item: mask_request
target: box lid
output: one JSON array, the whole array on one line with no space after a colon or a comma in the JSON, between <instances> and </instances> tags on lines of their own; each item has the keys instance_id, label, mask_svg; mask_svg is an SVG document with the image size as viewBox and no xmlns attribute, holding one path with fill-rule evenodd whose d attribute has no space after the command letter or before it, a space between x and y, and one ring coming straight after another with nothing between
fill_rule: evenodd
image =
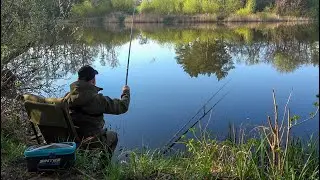
<instances>
[{"instance_id":1,"label":"box lid","mask_svg":"<svg viewBox=\"0 0 320 180\"><path fill-rule=\"evenodd\" d=\"M71 154L75 152L76 146L75 142L63 142L59 143L53 143L46 145L40 145L32 146L27 148L24 153L25 157L36 157L43 156L58 155L62 155Z\"/></svg>"}]
</instances>

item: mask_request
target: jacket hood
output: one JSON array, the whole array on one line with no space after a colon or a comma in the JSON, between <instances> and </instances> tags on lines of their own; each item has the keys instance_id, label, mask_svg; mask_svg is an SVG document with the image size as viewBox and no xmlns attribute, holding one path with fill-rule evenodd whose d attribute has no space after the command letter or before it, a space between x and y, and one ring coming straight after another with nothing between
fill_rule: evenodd
<instances>
[{"instance_id":1,"label":"jacket hood","mask_svg":"<svg viewBox=\"0 0 320 180\"><path fill-rule=\"evenodd\" d=\"M90 101L97 95L99 91L103 90L102 88L98 87L87 82L82 80L80 80L73 82L70 86L70 94L71 92L70 98L68 101L71 106L79 106L87 104Z\"/></svg>"}]
</instances>

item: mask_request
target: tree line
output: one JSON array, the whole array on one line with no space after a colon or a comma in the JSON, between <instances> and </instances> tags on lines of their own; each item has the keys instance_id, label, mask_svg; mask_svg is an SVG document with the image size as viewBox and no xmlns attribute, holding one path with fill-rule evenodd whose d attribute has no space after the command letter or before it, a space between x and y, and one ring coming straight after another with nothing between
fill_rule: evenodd
<instances>
[{"instance_id":1,"label":"tree line","mask_svg":"<svg viewBox=\"0 0 320 180\"><path fill-rule=\"evenodd\" d=\"M104 15L112 12L119 11L126 13L130 13L135 7L139 13L171 14L213 14L221 16L227 16L231 14L242 15L247 15L259 12L275 13L281 15L318 17L319 14L319 0L80 0L74 4L71 11L73 15L84 16L89 16Z\"/></svg>"}]
</instances>

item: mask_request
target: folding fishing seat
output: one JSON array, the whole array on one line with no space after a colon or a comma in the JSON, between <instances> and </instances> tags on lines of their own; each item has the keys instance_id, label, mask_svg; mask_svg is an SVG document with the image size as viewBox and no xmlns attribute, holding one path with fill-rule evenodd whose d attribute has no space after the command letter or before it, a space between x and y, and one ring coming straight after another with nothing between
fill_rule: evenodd
<instances>
[{"instance_id":1,"label":"folding fishing seat","mask_svg":"<svg viewBox=\"0 0 320 180\"><path fill-rule=\"evenodd\" d=\"M95 136L88 137L82 140L78 135L76 129L79 128L75 126L69 113L68 103L62 98L43 98L35 95L27 94L22 97L24 97L24 103L31 125L34 135L31 139L33 140L36 139L39 145L42 143L41 138L45 139L45 143L63 142L70 141L76 142L78 148L91 149L104 149L105 147L103 143L97 138L105 132L103 131ZM37 127L40 131L40 134L37 130Z\"/></svg>"},{"instance_id":2,"label":"folding fishing seat","mask_svg":"<svg viewBox=\"0 0 320 180\"><path fill-rule=\"evenodd\" d=\"M63 101L63 98L44 98L34 95L28 94L24 96L24 104L31 123L31 126L35 136L36 137L32 138L37 140L38 144L41 144L40 138L42 137L46 143L62 142L69 141L75 141L78 145L81 141L77 134L76 129L70 116L68 112L68 108L67 103ZM41 133L41 134L38 133L36 127L38 127Z\"/></svg>"}]
</instances>

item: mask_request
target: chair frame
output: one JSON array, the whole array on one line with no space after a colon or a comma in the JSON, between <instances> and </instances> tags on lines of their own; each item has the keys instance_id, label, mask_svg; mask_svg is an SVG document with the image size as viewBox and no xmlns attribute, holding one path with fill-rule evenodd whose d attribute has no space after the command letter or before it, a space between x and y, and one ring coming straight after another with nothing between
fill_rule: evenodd
<instances>
[{"instance_id":1,"label":"chair frame","mask_svg":"<svg viewBox=\"0 0 320 180\"><path fill-rule=\"evenodd\" d=\"M54 106L59 107L62 111L67 128L75 140L76 143L82 142L81 141L75 129L77 127L75 126L74 126L71 118L69 113L67 111L68 109L64 102L60 102L62 103L58 105L54 104L51 104L39 102L35 102L27 100L24 102L25 108L26 108L29 120L31 120L30 111L30 109L26 106L30 103L40 105L50 105ZM42 135L43 134L39 135L36 129L35 124L34 122L30 121L33 132L34 132L35 138L32 138L32 140L36 139L38 144L41 144L40 139L40 137L45 137ZM42 130L39 127L40 131Z\"/></svg>"}]
</instances>

